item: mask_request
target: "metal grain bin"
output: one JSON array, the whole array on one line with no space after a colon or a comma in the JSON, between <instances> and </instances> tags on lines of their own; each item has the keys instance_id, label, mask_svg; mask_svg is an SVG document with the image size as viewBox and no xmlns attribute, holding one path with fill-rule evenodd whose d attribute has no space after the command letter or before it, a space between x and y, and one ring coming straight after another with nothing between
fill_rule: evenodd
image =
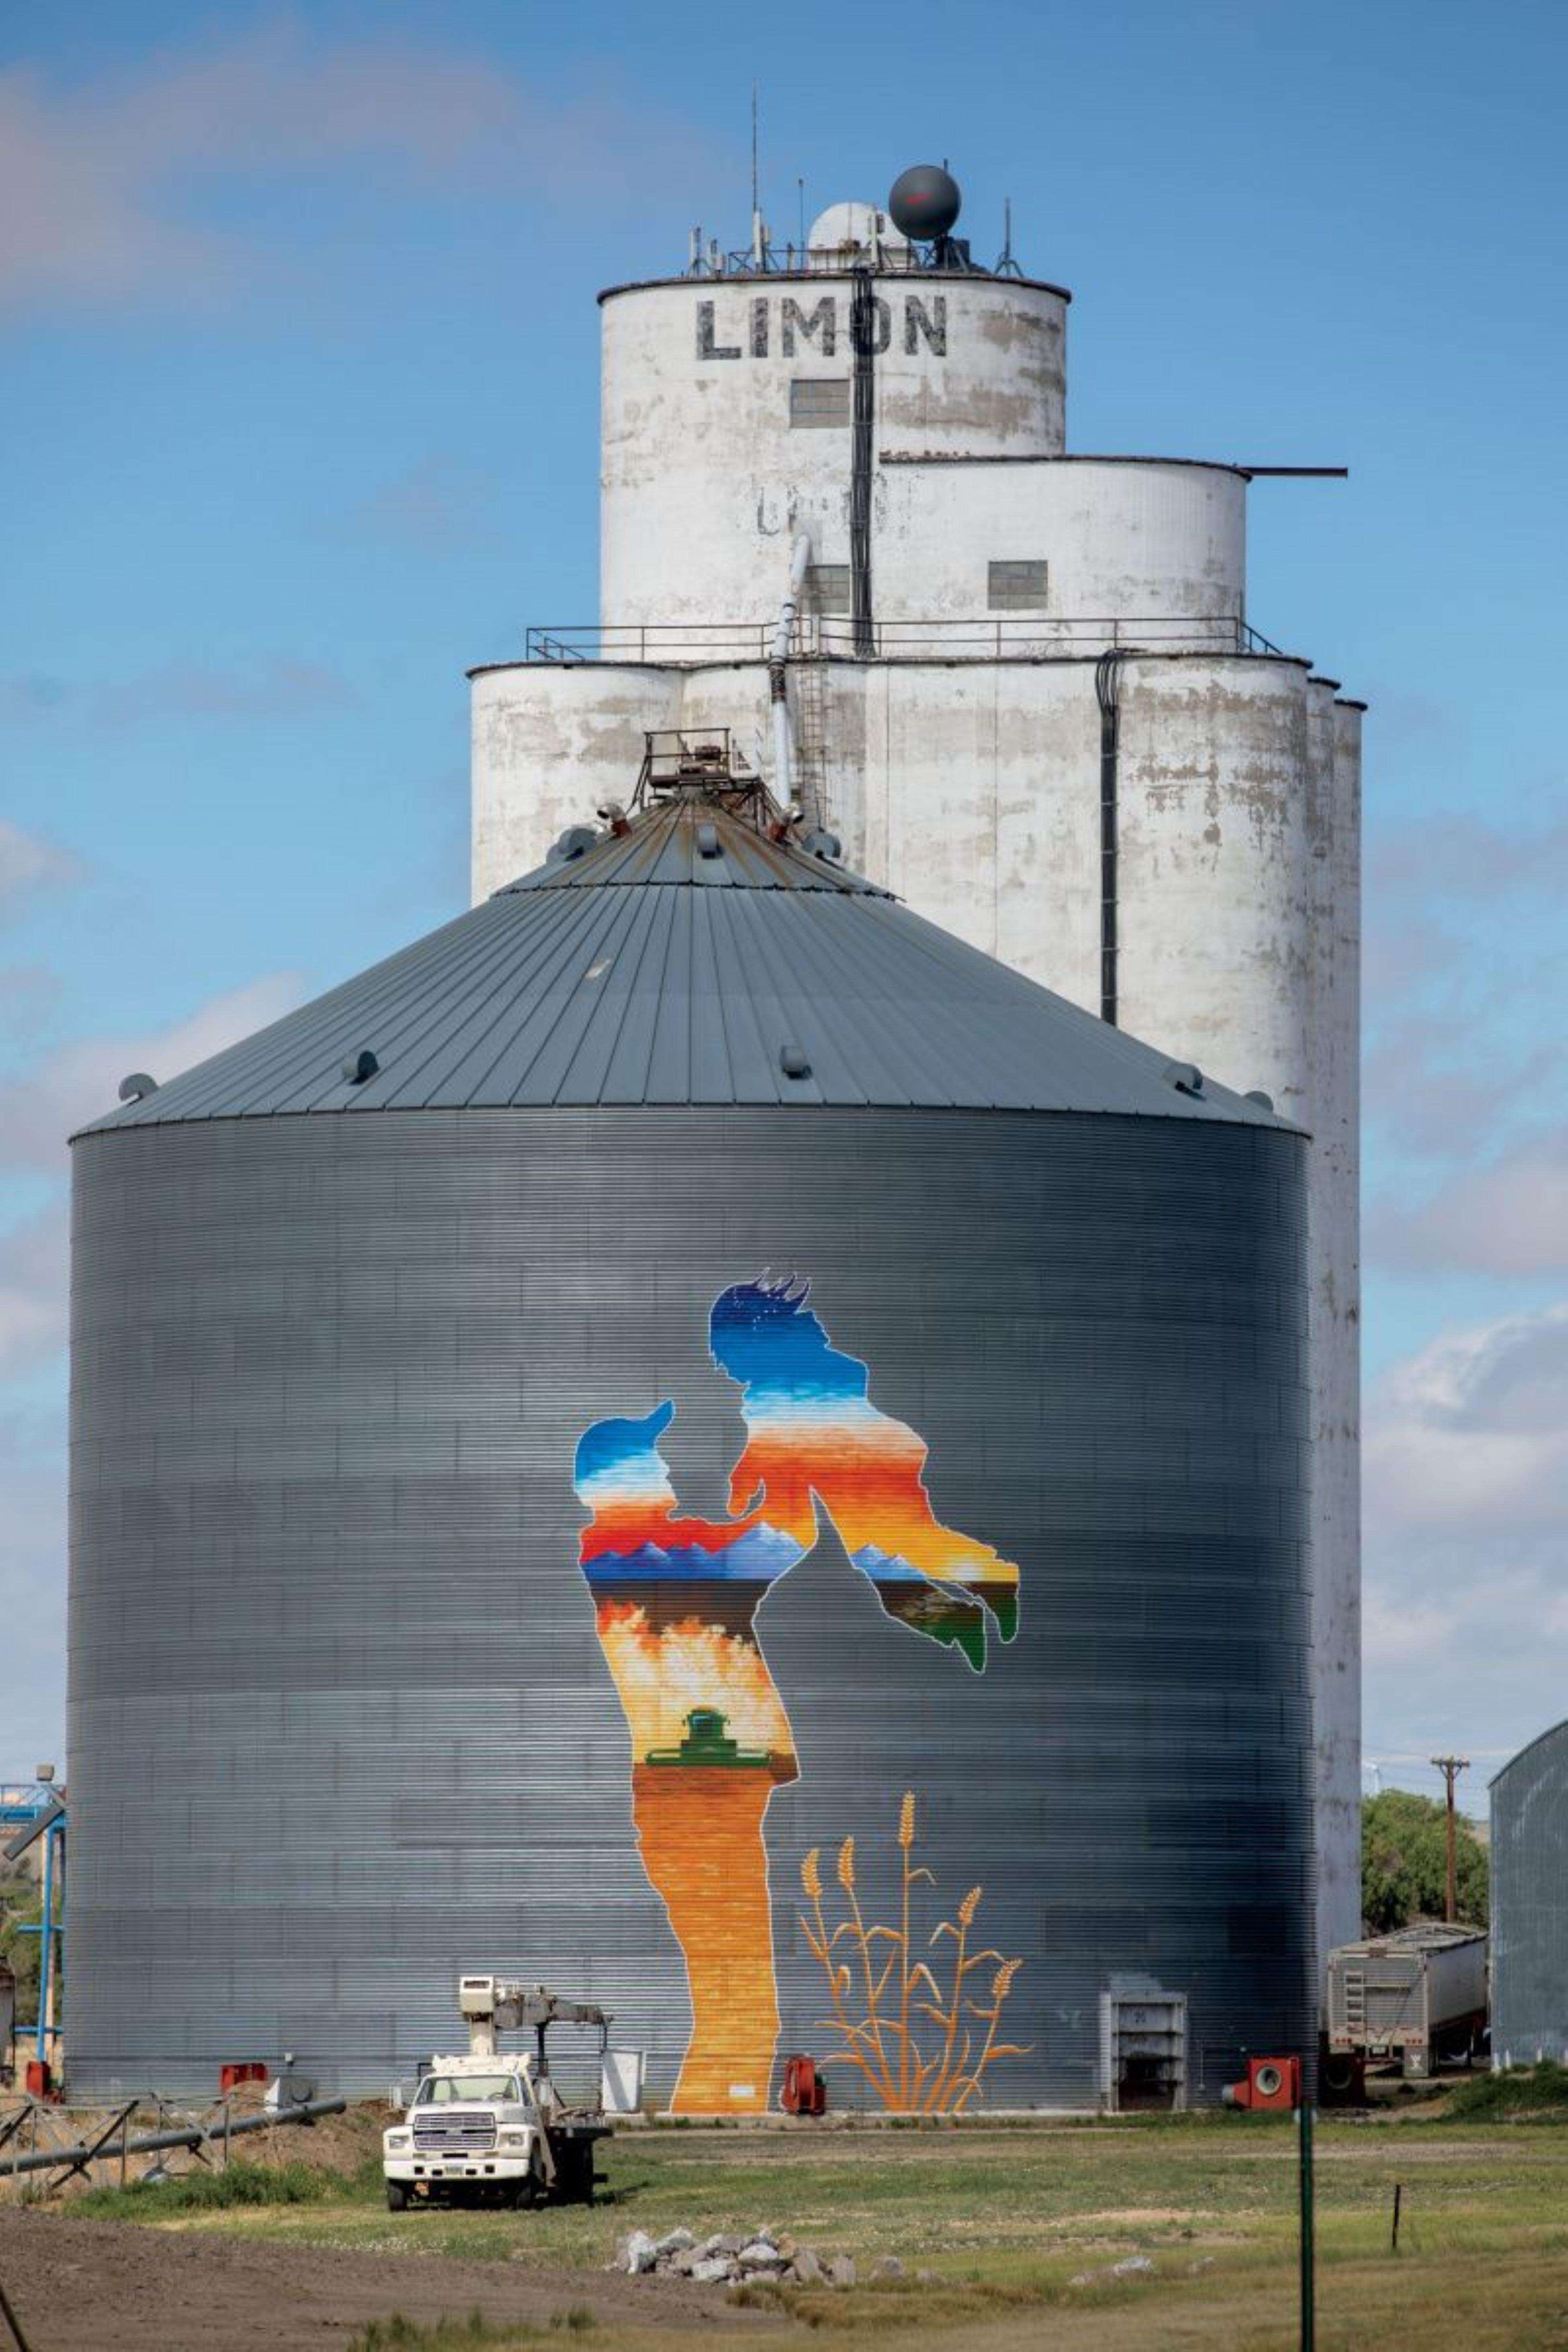
<instances>
[{"instance_id":1,"label":"metal grain bin","mask_svg":"<svg viewBox=\"0 0 1568 2352\"><path fill-rule=\"evenodd\" d=\"M792 2050L825 2064L834 2104L954 2111L1215 2097L1247 2052L1305 2046L1311 1986L1303 1139L1269 1116L953 940L823 856L770 840L743 793L692 782L364 975L87 1129L74 1150L71 2065L77 2091L211 2089L222 2061L290 2050L325 2088L376 2089L452 2035L458 1970L492 1967L603 2002L659 2102L743 2114L768 2102ZM1105 2079L1159 2004L1185 2021L1159 2081Z\"/></svg>"},{"instance_id":2,"label":"metal grain bin","mask_svg":"<svg viewBox=\"0 0 1568 2352\"><path fill-rule=\"evenodd\" d=\"M1565 1721L1538 1737L1508 1762L1490 1783L1490 1909L1492 1976L1492 2053L1496 2065L1529 2065L1544 2058L1568 2064L1568 1725Z\"/></svg>"}]
</instances>

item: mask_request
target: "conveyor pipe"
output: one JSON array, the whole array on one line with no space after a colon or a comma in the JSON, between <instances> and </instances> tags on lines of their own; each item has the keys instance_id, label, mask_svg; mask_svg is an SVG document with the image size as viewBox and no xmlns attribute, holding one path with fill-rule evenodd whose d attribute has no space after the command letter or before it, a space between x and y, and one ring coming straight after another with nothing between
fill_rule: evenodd
<instances>
[{"instance_id":1,"label":"conveyor pipe","mask_svg":"<svg viewBox=\"0 0 1568 2352\"><path fill-rule=\"evenodd\" d=\"M774 751L774 797L785 814L793 804L793 742L787 699L786 667L798 605L811 554L810 536L800 534L794 540L788 587L770 648L769 667Z\"/></svg>"}]
</instances>

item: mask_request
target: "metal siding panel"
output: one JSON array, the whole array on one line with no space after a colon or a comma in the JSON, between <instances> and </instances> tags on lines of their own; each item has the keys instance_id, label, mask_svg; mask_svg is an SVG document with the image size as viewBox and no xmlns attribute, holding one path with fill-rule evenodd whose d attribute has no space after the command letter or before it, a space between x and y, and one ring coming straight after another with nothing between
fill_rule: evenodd
<instances>
[{"instance_id":1,"label":"metal siding panel","mask_svg":"<svg viewBox=\"0 0 1568 2352\"><path fill-rule=\"evenodd\" d=\"M469 936L453 937L440 961L397 971L401 959L393 959L385 986L367 990L352 1008L355 1027L350 1032L342 1013L321 1039L323 1077L306 1102L283 1097L274 1107L354 1109L381 1108L402 1096L424 1102L431 1098L431 1086L419 1083L420 1074L433 1065L438 1069L454 1030L474 1019L489 1019L507 1000L509 977L521 957L527 956L541 925L509 926L488 906ZM342 1054L365 1045L376 1053L381 1067L368 1082L355 1086L341 1077Z\"/></svg>"},{"instance_id":2,"label":"metal siding panel","mask_svg":"<svg viewBox=\"0 0 1568 2352\"><path fill-rule=\"evenodd\" d=\"M717 1505L736 1440L732 1392L709 1363L706 1311L718 1288L770 1265L805 1270L836 1342L868 1362L874 1402L921 1432L934 1507L1023 1564L1022 1624L983 1674L889 1625L829 1538L769 1595L763 1639L807 1768L767 1811L784 2046L822 2046L820 1981L795 1918L800 1857L856 1832L867 1904L883 1901L900 1791L919 1790L920 1853L948 1902L980 1882L986 1940L1026 1961L1007 2020L1030 2052L995 2077L996 2104L1092 2103L1097 1997L1110 1973L1141 1966L1191 1997L1197 2095L1211 2098L1247 2048L1302 2045L1310 2018L1301 1142L1212 1120L683 1108L432 1112L150 1126L91 1137L76 1152L70 1781L73 1794L72 2062L80 2088L206 2089L224 2058L295 2047L325 2082L374 2091L454 2033L453 1975L481 1958L604 2000L668 2092L689 2021L681 1958L640 1865L628 1812L626 1739L576 1563L575 1439L589 1420L677 1397L682 1497ZM720 894L686 893L683 945L710 928Z\"/></svg>"},{"instance_id":3,"label":"metal siding panel","mask_svg":"<svg viewBox=\"0 0 1568 2352\"><path fill-rule=\"evenodd\" d=\"M485 1097L489 1100L546 1105L554 1102L563 1089L574 1087L574 1059L600 1007L599 982L587 981L586 973L604 964L611 976L635 936L648 898L647 895L630 894L595 908L596 922L577 938L572 964L573 982L570 990L557 983L553 997L530 1012L528 1032L533 1041L521 1084L512 1082L510 1056L499 1062Z\"/></svg>"},{"instance_id":4,"label":"metal siding panel","mask_svg":"<svg viewBox=\"0 0 1568 2352\"><path fill-rule=\"evenodd\" d=\"M583 998L585 973L605 958L614 958L636 902L617 898L579 900L561 911L565 919L540 924L526 940L527 953L508 974L505 992L478 1032L467 1050L453 1055L428 1094L416 1085L410 1089L410 1101L453 1108L472 1102L499 1104L550 1098L550 1079L537 1075L537 1066L558 1043L563 1020L572 1034L592 1008L592 998Z\"/></svg>"},{"instance_id":5,"label":"metal siding panel","mask_svg":"<svg viewBox=\"0 0 1568 2352\"><path fill-rule=\"evenodd\" d=\"M693 1034L696 1009L694 971L693 901L689 896L671 894L667 909L668 935L666 956L648 1055L646 1099L649 1104L680 1104L693 1099Z\"/></svg>"},{"instance_id":6,"label":"metal siding panel","mask_svg":"<svg viewBox=\"0 0 1568 2352\"><path fill-rule=\"evenodd\" d=\"M721 975L728 975L725 1013L739 1100L821 1104L827 1097L814 1066L805 1077L792 1080L783 1072L781 1057L784 1045L800 1042L797 1024L777 992L778 965L766 953L769 926L760 910L782 911L782 903L756 895L738 893L720 903L715 918ZM858 1088L852 1099L864 1100Z\"/></svg>"},{"instance_id":7,"label":"metal siding panel","mask_svg":"<svg viewBox=\"0 0 1568 2352\"><path fill-rule=\"evenodd\" d=\"M821 919L816 900L804 898L792 904L792 917L802 938L801 962L811 972L822 1003L818 1013L831 1024L838 1048L854 1071L858 1091L864 1100L884 1092L892 1099L933 1107L951 1103L951 1093L932 1066L932 1058L921 1035L919 1014L896 989L889 971L867 972L864 950L873 943L837 920ZM888 1074L884 1081L876 1076L879 1067Z\"/></svg>"},{"instance_id":8,"label":"metal siding panel","mask_svg":"<svg viewBox=\"0 0 1568 2352\"><path fill-rule=\"evenodd\" d=\"M367 1087L354 1089L356 1100L374 1108L459 1106L485 1094L496 1064L516 1034L520 1009L536 995L549 999L560 986L560 975L585 954L605 910L586 900L573 909L578 919L518 924L513 936L501 935L501 952L456 976L438 1000L428 1000L429 1019L399 1024L395 1044L390 1036L383 1054L384 1068Z\"/></svg>"},{"instance_id":9,"label":"metal siding panel","mask_svg":"<svg viewBox=\"0 0 1568 2352\"><path fill-rule=\"evenodd\" d=\"M816 957L816 929L808 919L809 902L804 895L781 898L773 922L756 926L752 941L752 970L765 975L781 1045L797 1044L807 1055L811 1070L808 1078L788 1081L783 1092L785 1100L856 1104L867 1101L867 1092L857 1077L840 1033L844 1024L833 1018L833 1005ZM900 1089L884 1084L885 1098L902 1100Z\"/></svg>"},{"instance_id":10,"label":"metal siding panel","mask_svg":"<svg viewBox=\"0 0 1568 2352\"><path fill-rule=\"evenodd\" d=\"M730 1053L721 1008L718 950L714 932L714 900L696 895L683 902L683 918L690 932L690 1100L695 1104L721 1104L733 1100Z\"/></svg>"},{"instance_id":11,"label":"metal siding panel","mask_svg":"<svg viewBox=\"0 0 1568 2352\"><path fill-rule=\"evenodd\" d=\"M650 891L639 894L628 929L607 971L592 985L593 1009L555 1098L562 1103L593 1104L605 1099L605 1083L619 1049L625 1045L629 1054L635 1052L639 1030L632 1016L639 997L647 999L650 1013L661 963L666 893ZM638 1103L646 1097L646 1049L633 1087L626 1089L624 1076L616 1098Z\"/></svg>"}]
</instances>

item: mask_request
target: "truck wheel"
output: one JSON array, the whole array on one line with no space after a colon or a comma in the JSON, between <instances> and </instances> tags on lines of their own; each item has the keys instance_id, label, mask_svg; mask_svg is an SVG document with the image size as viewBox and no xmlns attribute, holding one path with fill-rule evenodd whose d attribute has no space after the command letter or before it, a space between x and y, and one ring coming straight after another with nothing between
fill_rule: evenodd
<instances>
[{"instance_id":1,"label":"truck wheel","mask_svg":"<svg viewBox=\"0 0 1568 2352\"><path fill-rule=\"evenodd\" d=\"M409 2200L408 2189L403 2182L388 2181L386 2185L386 2202L389 2211L399 2212L405 2210Z\"/></svg>"}]
</instances>

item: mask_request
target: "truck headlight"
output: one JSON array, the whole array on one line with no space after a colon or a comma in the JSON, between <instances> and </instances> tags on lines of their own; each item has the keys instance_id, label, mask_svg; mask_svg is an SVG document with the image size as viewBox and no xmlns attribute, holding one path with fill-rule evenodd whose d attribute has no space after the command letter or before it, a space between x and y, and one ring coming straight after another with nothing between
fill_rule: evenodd
<instances>
[{"instance_id":1,"label":"truck headlight","mask_svg":"<svg viewBox=\"0 0 1568 2352\"><path fill-rule=\"evenodd\" d=\"M499 2143L501 2147L518 2148L527 2147L531 2135L527 2128L501 2129L499 2135Z\"/></svg>"},{"instance_id":2,"label":"truck headlight","mask_svg":"<svg viewBox=\"0 0 1568 2352\"><path fill-rule=\"evenodd\" d=\"M412 2136L408 2131L387 2131L384 2136L384 2147L389 2153L405 2151L410 2147Z\"/></svg>"}]
</instances>

